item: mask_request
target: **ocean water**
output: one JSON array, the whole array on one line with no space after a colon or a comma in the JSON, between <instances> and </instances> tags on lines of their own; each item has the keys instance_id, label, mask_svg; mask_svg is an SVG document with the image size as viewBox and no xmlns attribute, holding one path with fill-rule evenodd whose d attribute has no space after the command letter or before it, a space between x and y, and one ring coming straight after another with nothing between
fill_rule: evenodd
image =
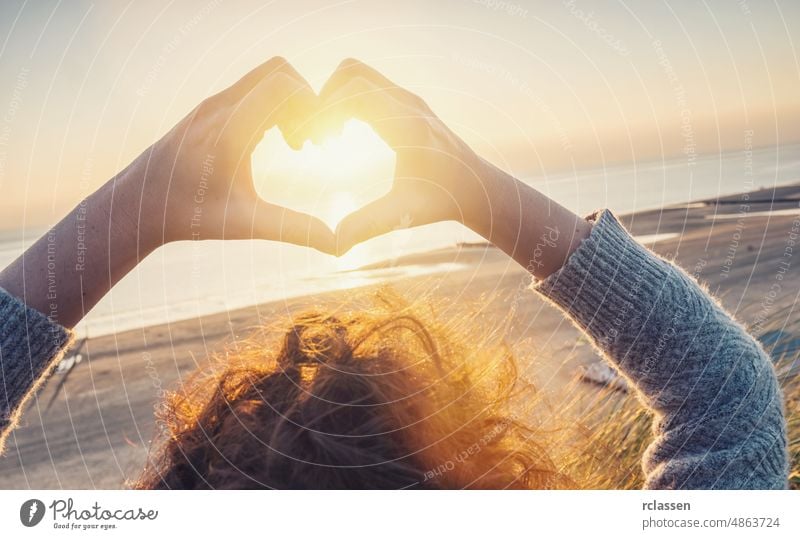
<instances>
[{"instance_id":1,"label":"ocean water","mask_svg":"<svg viewBox=\"0 0 800 539\"><path fill-rule=\"evenodd\" d=\"M161 248L149 257L119 283L86 317L76 330L79 336L96 336L144 326L180 320L273 300L278 300L331 290L343 289L410 276L459 269L453 264L422 266L401 266L369 271L353 271L363 265L414 253L482 239L456 223L441 223L407 230L399 230L356 247L345 257L338 259L304 248L262 241L177 243ZM711 197L800 182L800 145L786 145L743 152L701 156L690 162L685 157L667 161L639 163L525 179L529 184L566 206L584 214L605 206L621 213L649 209ZM36 239L28 232L23 240L0 240L0 263L4 266L21 253L25 245Z\"/></svg>"}]
</instances>

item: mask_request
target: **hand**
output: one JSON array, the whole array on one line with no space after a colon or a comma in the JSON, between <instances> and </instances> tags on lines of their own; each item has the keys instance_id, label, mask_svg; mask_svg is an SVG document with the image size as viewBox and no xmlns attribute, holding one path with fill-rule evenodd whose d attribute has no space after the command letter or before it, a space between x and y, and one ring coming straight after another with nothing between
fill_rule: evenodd
<instances>
[{"instance_id":1,"label":"hand","mask_svg":"<svg viewBox=\"0 0 800 539\"><path fill-rule=\"evenodd\" d=\"M388 194L345 217L337 227L337 253L341 254L356 244L404 225L416 226L447 220L459 221L496 245L538 278L545 278L559 269L591 230L590 223L479 157L434 114L422 99L393 83L373 69L355 60L347 60L338 67L321 92L320 119L313 123L327 128L339 126L351 117L366 121L396 152L395 182Z\"/></svg>"},{"instance_id":2,"label":"hand","mask_svg":"<svg viewBox=\"0 0 800 539\"><path fill-rule=\"evenodd\" d=\"M486 164L434 114L422 99L393 83L375 70L356 60L344 60L321 90L320 117L312 123L335 129L351 118L359 119L371 125L396 153L396 166L393 186L390 193L347 216L337 227L337 253L342 254L358 243L397 228L400 224L415 226L448 220L455 220L469 225L469 218L481 214L487 199L484 184Z\"/></svg>"},{"instance_id":3,"label":"hand","mask_svg":"<svg viewBox=\"0 0 800 539\"><path fill-rule=\"evenodd\" d=\"M265 131L277 125L292 146L298 149L303 142L296 137L297 127L314 114L319 99L307 82L282 58L273 58L251 72L229 88L203 102L132 164L139 199L125 206L141 209L135 218L140 233L156 247L170 241L208 239L266 239L310 246L327 253L334 252L334 234L319 219L272 204L261 199L255 191L251 171L251 153L262 138Z\"/></svg>"},{"instance_id":4,"label":"hand","mask_svg":"<svg viewBox=\"0 0 800 539\"><path fill-rule=\"evenodd\" d=\"M335 235L318 219L265 202L258 197L251 178L250 155L265 130L277 125L295 148L299 145L295 128L317 109L317 97L307 84L285 61L273 58L221 93L208 99L132 163L65 216L57 225L0 273L0 287L66 327L73 327L117 282L151 252L168 241L199 239L266 239L309 245L327 253L335 250Z\"/></svg>"}]
</instances>

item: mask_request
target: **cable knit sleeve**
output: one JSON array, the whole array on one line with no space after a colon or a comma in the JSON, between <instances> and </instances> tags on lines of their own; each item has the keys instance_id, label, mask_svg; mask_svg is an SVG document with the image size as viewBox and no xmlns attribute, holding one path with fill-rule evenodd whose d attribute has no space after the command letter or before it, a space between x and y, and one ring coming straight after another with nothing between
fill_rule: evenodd
<instances>
[{"instance_id":1,"label":"cable knit sleeve","mask_svg":"<svg viewBox=\"0 0 800 539\"><path fill-rule=\"evenodd\" d=\"M562 309L580 329L586 333L600 353L624 375L655 415L654 427L655 439L642 457L647 489L779 489L787 487L788 469L787 435L780 389L771 362L761 346L688 274L635 241L608 210L593 217L594 229L559 271L532 287Z\"/></svg>"},{"instance_id":2,"label":"cable knit sleeve","mask_svg":"<svg viewBox=\"0 0 800 539\"><path fill-rule=\"evenodd\" d=\"M26 402L49 375L72 339L72 333L43 314L26 306L16 298L0 288L0 455L4 452L6 439L17 423Z\"/></svg>"}]
</instances>

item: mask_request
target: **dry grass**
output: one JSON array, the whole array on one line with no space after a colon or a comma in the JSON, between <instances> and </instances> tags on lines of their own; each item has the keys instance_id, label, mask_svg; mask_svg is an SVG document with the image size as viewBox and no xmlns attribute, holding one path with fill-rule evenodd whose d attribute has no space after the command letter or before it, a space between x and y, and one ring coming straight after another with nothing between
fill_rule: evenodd
<instances>
[{"instance_id":1,"label":"dry grass","mask_svg":"<svg viewBox=\"0 0 800 539\"><path fill-rule=\"evenodd\" d=\"M564 430L556 440L563 453L558 460L564 471L572 477L581 477L582 488L601 489L640 489L644 481L641 465L642 454L652 439L650 429L651 417L631 394L610 389L599 389L595 391L574 391L575 398L566 408L573 417L581 417L577 423L578 437L572 428ZM794 346L786 353L778 354L774 361L783 392L788 426L788 433L791 468L789 480L790 488L800 490L800 373L800 351ZM780 329L785 335L800 335L800 320L790 325L786 324L786 320L780 320L764 328L764 333ZM767 352L775 348L767 346Z\"/></svg>"}]
</instances>

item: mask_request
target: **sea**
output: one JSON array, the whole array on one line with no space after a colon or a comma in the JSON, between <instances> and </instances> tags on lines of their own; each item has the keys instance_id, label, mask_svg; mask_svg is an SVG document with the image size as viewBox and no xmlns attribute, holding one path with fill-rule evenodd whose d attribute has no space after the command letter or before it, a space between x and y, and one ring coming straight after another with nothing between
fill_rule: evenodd
<instances>
[{"instance_id":1,"label":"sea","mask_svg":"<svg viewBox=\"0 0 800 539\"><path fill-rule=\"evenodd\" d=\"M459 270L454 263L423 265L405 264L368 270L358 268L381 261L394 260L406 255L453 246L467 245L483 239L456 223L440 223L396 232L366 242L339 259L300 247L264 241L219 241L174 243L157 250L120 281L103 300L90 311L76 329L78 337L91 337L206 315L269 301L279 301L322 292L346 289L418 275ZM609 208L618 213L634 212L759 189L800 183L800 143L724 153L618 165L526 178L527 183L565 206L583 215L600 208ZM0 240L0 265L4 266L14 259L44 231L40 230L18 230L5 234Z\"/></svg>"}]
</instances>

